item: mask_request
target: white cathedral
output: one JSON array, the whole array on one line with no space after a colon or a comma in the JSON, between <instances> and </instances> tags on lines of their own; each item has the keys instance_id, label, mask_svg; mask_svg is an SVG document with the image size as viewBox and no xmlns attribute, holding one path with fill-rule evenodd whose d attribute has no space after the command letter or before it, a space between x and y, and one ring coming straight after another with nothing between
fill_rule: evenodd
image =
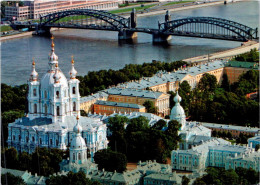
<instances>
[{"instance_id":1,"label":"white cathedral","mask_svg":"<svg viewBox=\"0 0 260 185\"><path fill-rule=\"evenodd\" d=\"M32 70L28 84L28 116L16 120L8 125L8 147L14 146L19 151L25 151L31 153L38 147L56 148L64 150L71 146L72 139L77 136L73 129L77 122L83 127L80 133L92 157L96 151L107 148L108 141L106 136L107 128L105 124L98 119L84 117L80 117L80 105L79 82L76 78L77 72L74 67L74 61L72 57L71 63L70 78L68 81L58 65L58 57L54 51L54 45L53 38L52 36L51 52L49 56L49 69L39 81L35 66L35 62L32 63Z\"/></svg>"}]
</instances>

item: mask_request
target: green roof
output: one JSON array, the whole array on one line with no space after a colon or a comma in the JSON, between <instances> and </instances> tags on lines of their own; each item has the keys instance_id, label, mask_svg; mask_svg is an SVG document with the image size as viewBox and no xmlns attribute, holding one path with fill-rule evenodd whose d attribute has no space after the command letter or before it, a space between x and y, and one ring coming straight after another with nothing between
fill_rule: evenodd
<instances>
[{"instance_id":1,"label":"green roof","mask_svg":"<svg viewBox=\"0 0 260 185\"><path fill-rule=\"evenodd\" d=\"M251 62L237 61L230 61L226 63L225 67L236 67L245 68L254 69L258 69L259 65L259 64L255 62Z\"/></svg>"}]
</instances>

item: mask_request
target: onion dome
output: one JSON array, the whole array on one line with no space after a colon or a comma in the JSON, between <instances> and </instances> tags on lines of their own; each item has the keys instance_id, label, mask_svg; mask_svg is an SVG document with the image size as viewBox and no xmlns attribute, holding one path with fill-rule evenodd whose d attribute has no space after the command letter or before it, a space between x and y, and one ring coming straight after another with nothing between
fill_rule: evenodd
<instances>
[{"instance_id":1,"label":"onion dome","mask_svg":"<svg viewBox=\"0 0 260 185\"><path fill-rule=\"evenodd\" d=\"M79 123L79 116L77 116L76 120L77 118L77 122L73 129L74 132L78 134L80 134L82 132L82 128Z\"/></svg>"},{"instance_id":2,"label":"onion dome","mask_svg":"<svg viewBox=\"0 0 260 185\"><path fill-rule=\"evenodd\" d=\"M54 73L53 77L55 81L55 83L59 83L61 78L61 76L58 68L58 64L55 65L56 69L55 70L55 75Z\"/></svg>"},{"instance_id":3,"label":"onion dome","mask_svg":"<svg viewBox=\"0 0 260 185\"><path fill-rule=\"evenodd\" d=\"M181 98L178 93L178 90L177 93L175 97L174 98L175 104L171 111L170 118L171 120L175 120L184 119L185 121L186 115L185 117L185 112L183 108L180 104L181 100Z\"/></svg>"},{"instance_id":4,"label":"onion dome","mask_svg":"<svg viewBox=\"0 0 260 185\"><path fill-rule=\"evenodd\" d=\"M70 79L76 79L77 72L74 67L74 60L72 55L72 59L71 62L72 66L69 74L70 74Z\"/></svg>"},{"instance_id":5,"label":"onion dome","mask_svg":"<svg viewBox=\"0 0 260 185\"><path fill-rule=\"evenodd\" d=\"M51 70L54 70L55 64L58 63L58 57L55 53L54 51L54 47L55 45L53 39L54 41L54 37L52 35L51 39L52 39L51 49L52 47L51 52L49 56L49 64L51 68Z\"/></svg>"},{"instance_id":6,"label":"onion dome","mask_svg":"<svg viewBox=\"0 0 260 185\"><path fill-rule=\"evenodd\" d=\"M32 71L30 77L31 75L31 81L37 81L38 77L38 74L35 69L35 62L33 58L32 67Z\"/></svg>"}]
</instances>

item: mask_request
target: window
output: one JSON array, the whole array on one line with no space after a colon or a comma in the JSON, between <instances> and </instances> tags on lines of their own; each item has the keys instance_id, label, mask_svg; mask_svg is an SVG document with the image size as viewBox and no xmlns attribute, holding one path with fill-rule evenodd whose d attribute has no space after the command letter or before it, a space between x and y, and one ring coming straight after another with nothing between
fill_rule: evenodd
<instances>
[{"instance_id":1,"label":"window","mask_svg":"<svg viewBox=\"0 0 260 185\"><path fill-rule=\"evenodd\" d=\"M15 135L13 135L13 139L15 142Z\"/></svg>"},{"instance_id":2,"label":"window","mask_svg":"<svg viewBox=\"0 0 260 185\"><path fill-rule=\"evenodd\" d=\"M34 112L36 115L37 111L37 104L34 104Z\"/></svg>"},{"instance_id":3,"label":"window","mask_svg":"<svg viewBox=\"0 0 260 185\"><path fill-rule=\"evenodd\" d=\"M57 111L56 109L57 113L57 116L60 116L60 108L61 107L57 106Z\"/></svg>"},{"instance_id":4,"label":"window","mask_svg":"<svg viewBox=\"0 0 260 185\"><path fill-rule=\"evenodd\" d=\"M36 89L33 89L33 96L37 96Z\"/></svg>"},{"instance_id":5,"label":"window","mask_svg":"<svg viewBox=\"0 0 260 185\"><path fill-rule=\"evenodd\" d=\"M29 139L27 135L26 137L26 141L28 144Z\"/></svg>"},{"instance_id":6,"label":"window","mask_svg":"<svg viewBox=\"0 0 260 185\"><path fill-rule=\"evenodd\" d=\"M21 141L21 136L19 134L19 141Z\"/></svg>"},{"instance_id":7,"label":"window","mask_svg":"<svg viewBox=\"0 0 260 185\"><path fill-rule=\"evenodd\" d=\"M59 91L56 91L56 98L59 98Z\"/></svg>"},{"instance_id":8,"label":"window","mask_svg":"<svg viewBox=\"0 0 260 185\"><path fill-rule=\"evenodd\" d=\"M58 140L56 140L56 146L58 146Z\"/></svg>"},{"instance_id":9,"label":"window","mask_svg":"<svg viewBox=\"0 0 260 185\"><path fill-rule=\"evenodd\" d=\"M44 92L44 97L47 98L47 91Z\"/></svg>"},{"instance_id":10,"label":"window","mask_svg":"<svg viewBox=\"0 0 260 185\"><path fill-rule=\"evenodd\" d=\"M79 153L78 158L80 161L81 159L81 153Z\"/></svg>"},{"instance_id":11,"label":"window","mask_svg":"<svg viewBox=\"0 0 260 185\"><path fill-rule=\"evenodd\" d=\"M45 116L47 116L48 112L48 108L46 103L44 106L45 111L43 112L45 112Z\"/></svg>"},{"instance_id":12,"label":"window","mask_svg":"<svg viewBox=\"0 0 260 185\"><path fill-rule=\"evenodd\" d=\"M75 160L75 153L73 153L73 160Z\"/></svg>"},{"instance_id":13,"label":"window","mask_svg":"<svg viewBox=\"0 0 260 185\"><path fill-rule=\"evenodd\" d=\"M74 94L76 94L76 90L75 87L73 87L72 92Z\"/></svg>"},{"instance_id":14,"label":"window","mask_svg":"<svg viewBox=\"0 0 260 185\"><path fill-rule=\"evenodd\" d=\"M50 139L50 145L52 145L52 139Z\"/></svg>"},{"instance_id":15,"label":"window","mask_svg":"<svg viewBox=\"0 0 260 185\"><path fill-rule=\"evenodd\" d=\"M35 139L33 135L32 140L34 143L35 141Z\"/></svg>"},{"instance_id":16,"label":"window","mask_svg":"<svg viewBox=\"0 0 260 185\"><path fill-rule=\"evenodd\" d=\"M42 144L42 139L40 137L40 144Z\"/></svg>"},{"instance_id":17,"label":"window","mask_svg":"<svg viewBox=\"0 0 260 185\"><path fill-rule=\"evenodd\" d=\"M73 111L76 111L76 102L73 102Z\"/></svg>"}]
</instances>

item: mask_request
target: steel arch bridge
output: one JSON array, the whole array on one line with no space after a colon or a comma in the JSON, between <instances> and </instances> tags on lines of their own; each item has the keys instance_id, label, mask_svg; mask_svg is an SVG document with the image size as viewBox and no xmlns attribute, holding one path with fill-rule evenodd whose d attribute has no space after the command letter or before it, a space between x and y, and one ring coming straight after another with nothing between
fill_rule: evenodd
<instances>
[{"instance_id":1,"label":"steel arch bridge","mask_svg":"<svg viewBox=\"0 0 260 185\"><path fill-rule=\"evenodd\" d=\"M166 22L159 24L159 31L167 35L189 36L190 37L203 37L208 38L228 40L241 41L245 41L254 39L258 39L258 32L257 28L253 29L245 25L232 21L224 19L212 17L188 17L190 18L185 18Z\"/></svg>"},{"instance_id":2,"label":"steel arch bridge","mask_svg":"<svg viewBox=\"0 0 260 185\"><path fill-rule=\"evenodd\" d=\"M40 26L43 27L54 24L56 22L65 17L72 16L82 15L92 17L103 21L111 25L114 29L115 30L119 30L123 28L129 28L130 26L130 20L121 16L107 12L107 11L98 10L90 9L79 9L75 10L71 10L53 13L45 16L41 16L40 19Z\"/></svg>"}]
</instances>

